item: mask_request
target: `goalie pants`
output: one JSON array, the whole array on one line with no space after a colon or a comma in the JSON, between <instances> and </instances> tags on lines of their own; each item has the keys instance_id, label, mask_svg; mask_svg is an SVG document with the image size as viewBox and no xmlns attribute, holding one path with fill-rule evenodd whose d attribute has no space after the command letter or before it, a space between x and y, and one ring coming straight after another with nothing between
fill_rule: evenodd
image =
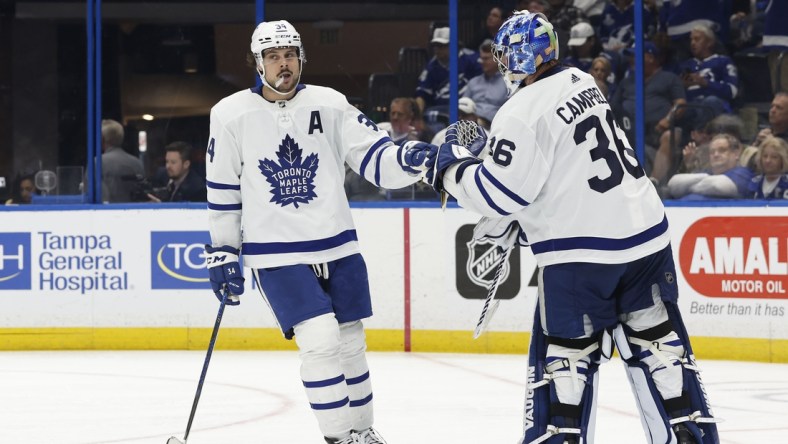
<instances>
[{"instance_id":1,"label":"goalie pants","mask_svg":"<svg viewBox=\"0 0 788 444\"><path fill-rule=\"evenodd\" d=\"M323 435L330 438L345 438L353 430L365 430L373 425L372 391L369 370L365 356L366 346L364 329L361 319L372 315L366 266L360 253L328 263L313 266L302 264L256 270L256 279L283 332L288 339L294 338L298 346L301 363L300 375L309 403Z\"/></svg>"},{"instance_id":2,"label":"goalie pants","mask_svg":"<svg viewBox=\"0 0 788 444\"><path fill-rule=\"evenodd\" d=\"M704 388L698 376L687 335L676 304L678 294L671 248L667 246L664 250L626 264L569 263L546 266L539 271L539 298L535 315L529 357L523 443L560 444L568 435L576 435L578 443L593 443L598 381L596 375L599 365L610 358L614 341L627 367L629 378L640 410L642 423L649 443L676 443L673 424L684 423L698 443L715 444L719 442Z\"/></svg>"}]
</instances>

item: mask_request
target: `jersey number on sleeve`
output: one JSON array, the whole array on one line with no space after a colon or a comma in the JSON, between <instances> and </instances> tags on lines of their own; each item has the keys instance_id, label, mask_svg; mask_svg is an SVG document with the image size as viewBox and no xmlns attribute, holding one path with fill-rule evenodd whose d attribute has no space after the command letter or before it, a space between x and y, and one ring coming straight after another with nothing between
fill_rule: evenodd
<instances>
[{"instance_id":1,"label":"jersey number on sleeve","mask_svg":"<svg viewBox=\"0 0 788 444\"><path fill-rule=\"evenodd\" d=\"M367 116L362 113L363 114L359 114L357 118L359 123L361 123L371 128L375 131L378 131L378 128L374 122L370 120Z\"/></svg>"},{"instance_id":2,"label":"jersey number on sleeve","mask_svg":"<svg viewBox=\"0 0 788 444\"><path fill-rule=\"evenodd\" d=\"M612 136L616 151L609 149L610 142L603 123L597 115L591 115L576 125L574 140L578 146L587 140L587 136L591 129L595 131L597 145L589 151L592 161L604 160L611 173L607 178L602 179L598 176L588 179L589 186L598 193L603 193L617 186L622 182L625 171L636 179L644 176L645 172L638 162L634 151L626 145L624 141L619 138L616 132L612 111L606 110L606 122ZM636 163L632 164L630 160L625 158L625 154Z\"/></svg>"},{"instance_id":3,"label":"jersey number on sleeve","mask_svg":"<svg viewBox=\"0 0 788 444\"><path fill-rule=\"evenodd\" d=\"M207 153L210 157L209 161L213 163L215 151L215 139L211 138L208 145L207 149Z\"/></svg>"},{"instance_id":4,"label":"jersey number on sleeve","mask_svg":"<svg viewBox=\"0 0 788 444\"><path fill-rule=\"evenodd\" d=\"M516 148L514 143L506 139L501 139L496 141L496 136L490 139L489 145L491 154L494 162L504 167L508 166L512 162L513 152Z\"/></svg>"}]
</instances>

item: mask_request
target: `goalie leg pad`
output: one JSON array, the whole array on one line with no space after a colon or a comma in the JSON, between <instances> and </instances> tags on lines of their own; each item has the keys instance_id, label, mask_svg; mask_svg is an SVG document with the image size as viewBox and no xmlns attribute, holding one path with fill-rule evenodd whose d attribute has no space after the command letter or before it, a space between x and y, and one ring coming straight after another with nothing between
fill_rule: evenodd
<instances>
[{"instance_id":1,"label":"goalie leg pad","mask_svg":"<svg viewBox=\"0 0 788 444\"><path fill-rule=\"evenodd\" d=\"M610 340L604 341L605 333L595 335L589 338L566 339L546 336L542 329L537 308L529 351L529 361L524 422L524 432L521 444L562 444L568 436L575 436L578 442L593 444L597 400L598 382L596 375L599 365L609 357L610 351L600 350L600 344L611 346Z\"/></svg>"},{"instance_id":2,"label":"goalie leg pad","mask_svg":"<svg viewBox=\"0 0 788 444\"><path fill-rule=\"evenodd\" d=\"M366 347L364 327L361 321L355 321L340 325L341 350L340 351L342 368L345 375L349 393L349 404L353 430L365 430L371 427L374 421L373 412L373 395L369 370L365 355Z\"/></svg>"},{"instance_id":3,"label":"goalie leg pad","mask_svg":"<svg viewBox=\"0 0 788 444\"><path fill-rule=\"evenodd\" d=\"M340 328L333 313L313 317L294 326L295 340L298 346L301 363L301 377L311 408L318 421L319 427L325 437L346 437L352 429L352 423L349 404L349 393L340 358Z\"/></svg>"},{"instance_id":4,"label":"goalie leg pad","mask_svg":"<svg viewBox=\"0 0 788 444\"><path fill-rule=\"evenodd\" d=\"M681 423L689 430L698 444L719 444L719 439L713 415L689 345L689 338L684 327L676 304L671 301L660 301L658 288L654 288L655 305L646 309L631 313L625 316L624 324L617 327L614 333L615 342L627 367L627 374L641 414L641 421L649 443L676 443L674 425Z\"/></svg>"}]
</instances>

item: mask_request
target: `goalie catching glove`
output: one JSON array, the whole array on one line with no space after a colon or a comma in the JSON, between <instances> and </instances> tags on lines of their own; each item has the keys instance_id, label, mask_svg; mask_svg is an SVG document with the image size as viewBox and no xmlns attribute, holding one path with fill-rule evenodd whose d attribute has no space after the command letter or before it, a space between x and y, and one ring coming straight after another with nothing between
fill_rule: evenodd
<instances>
[{"instance_id":1,"label":"goalie catching glove","mask_svg":"<svg viewBox=\"0 0 788 444\"><path fill-rule=\"evenodd\" d=\"M427 166L431 169L426 173L426 181L438 192L443 191L443 178L447 169L456 163L465 162L471 162L476 163L480 162L479 158L487 142L486 131L477 122L466 120L460 120L447 127L445 142L438 149L436 154L428 160Z\"/></svg>"},{"instance_id":2,"label":"goalie catching glove","mask_svg":"<svg viewBox=\"0 0 788 444\"><path fill-rule=\"evenodd\" d=\"M244 293L244 280L238 257L239 250L229 246L213 247L209 245L205 245L207 264L211 286L216 296L220 301L224 298L222 294L225 290L229 292L226 303L228 305L239 305L240 301L238 296Z\"/></svg>"}]
</instances>

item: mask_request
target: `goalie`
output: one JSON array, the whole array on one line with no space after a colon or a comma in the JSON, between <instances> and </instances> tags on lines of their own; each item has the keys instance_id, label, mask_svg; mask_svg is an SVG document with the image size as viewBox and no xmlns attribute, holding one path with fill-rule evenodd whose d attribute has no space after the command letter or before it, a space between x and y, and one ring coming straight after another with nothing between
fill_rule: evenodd
<instances>
[{"instance_id":1,"label":"goalie","mask_svg":"<svg viewBox=\"0 0 788 444\"><path fill-rule=\"evenodd\" d=\"M610 358L614 342L626 365L648 443L717 444L720 439L678 307L676 276L666 216L663 205L620 128L616 126L611 109L589 74L559 64L557 35L544 15L519 10L501 26L494 43L494 56L510 88L510 97L496 114L486 143L480 130L475 140L458 140L457 131L449 129L444 145L429 148L426 179L436 191L449 193L463 207L491 218L501 218L499 225L486 220L488 226L523 231L538 262L538 299L531 340L522 443L574 444L593 443L599 365ZM499 238L516 239L522 237L488 233ZM482 161L477 155L481 144L486 153Z\"/></svg>"}]
</instances>

